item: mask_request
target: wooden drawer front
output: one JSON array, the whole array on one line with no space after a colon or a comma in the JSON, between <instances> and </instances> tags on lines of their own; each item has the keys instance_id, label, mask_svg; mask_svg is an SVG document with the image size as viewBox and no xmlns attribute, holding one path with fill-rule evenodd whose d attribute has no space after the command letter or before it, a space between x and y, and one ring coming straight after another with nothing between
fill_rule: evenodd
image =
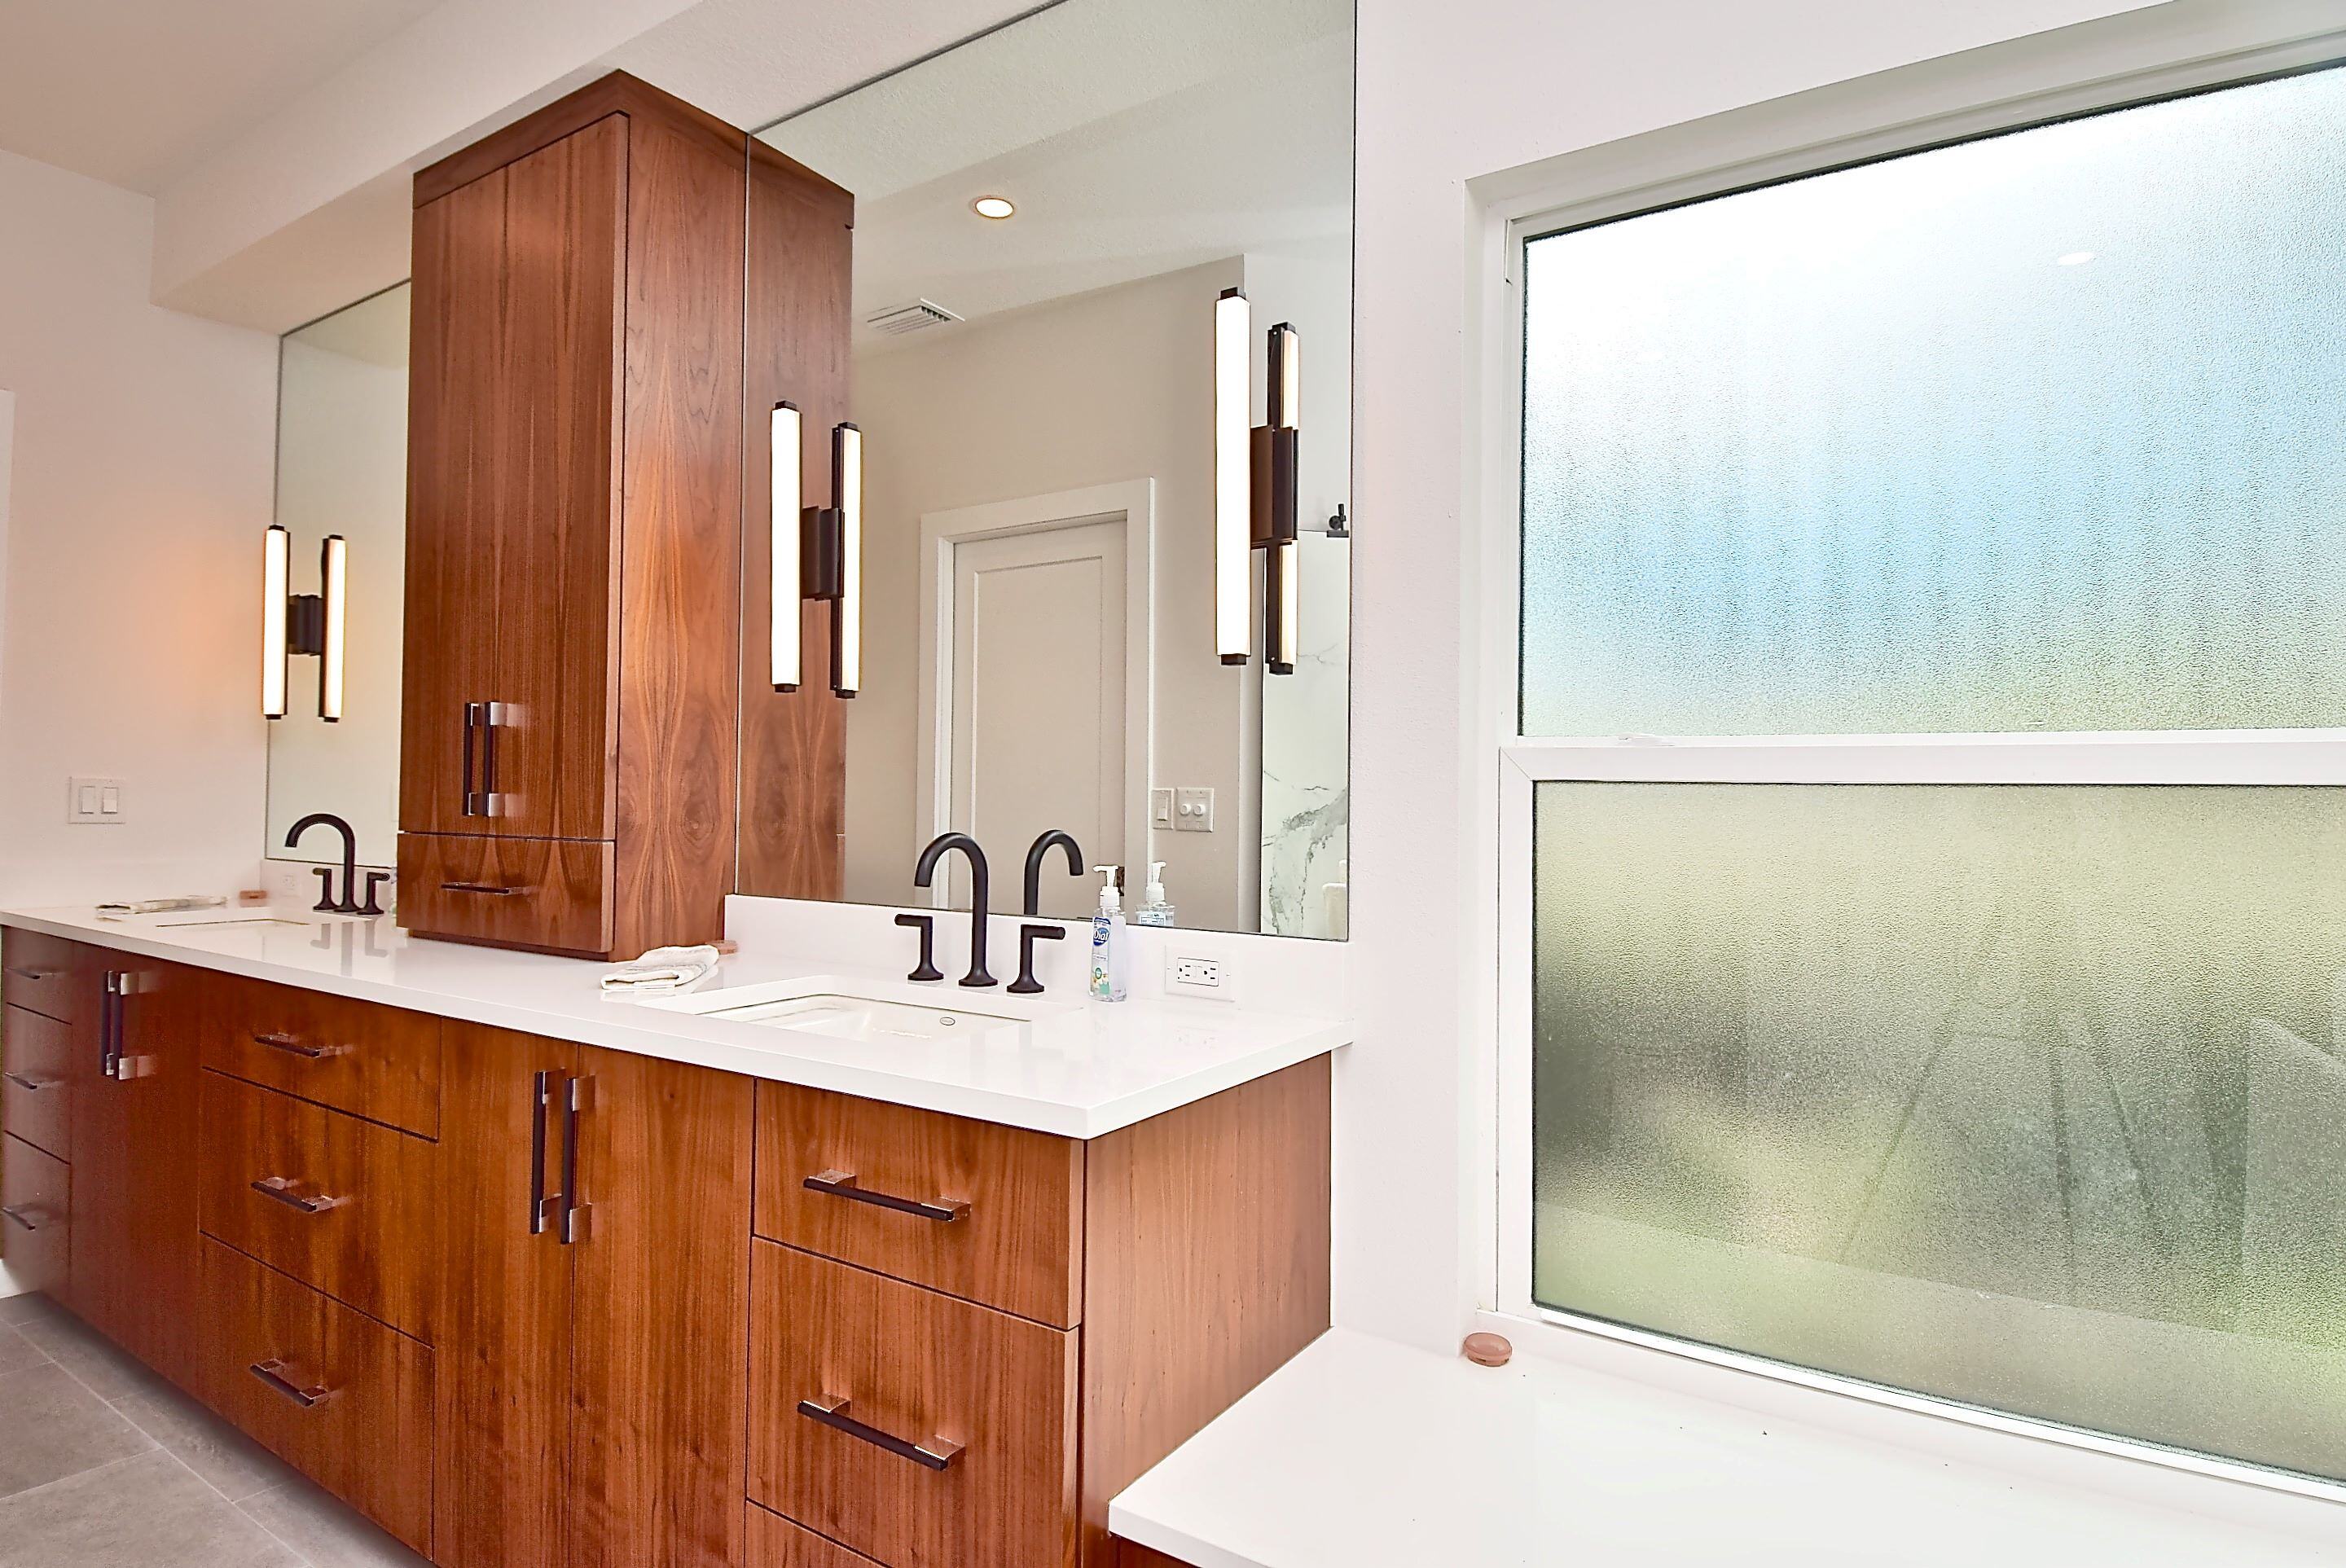
<instances>
[{"instance_id":1,"label":"wooden drawer front","mask_svg":"<svg viewBox=\"0 0 2346 1568\"><path fill-rule=\"evenodd\" d=\"M399 921L420 935L590 956L605 956L610 951L614 846L609 842L402 833L398 851Z\"/></svg>"},{"instance_id":2,"label":"wooden drawer front","mask_svg":"<svg viewBox=\"0 0 2346 1568\"><path fill-rule=\"evenodd\" d=\"M201 1086L200 1226L206 1233L378 1319L430 1342L439 1230L436 1145L412 1135L375 1125L209 1071Z\"/></svg>"},{"instance_id":3,"label":"wooden drawer front","mask_svg":"<svg viewBox=\"0 0 2346 1568\"><path fill-rule=\"evenodd\" d=\"M873 1561L802 1528L753 1503L750 1504L745 1568L883 1568Z\"/></svg>"},{"instance_id":4,"label":"wooden drawer front","mask_svg":"<svg viewBox=\"0 0 2346 1568\"><path fill-rule=\"evenodd\" d=\"M69 1024L95 1015L96 969L84 970L76 943L12 927L0 933L0 984L7 1005L27 1009Z\"/></svg>"},{"instance_id":5,"label":"wooden drawer front","mask_svg":"<svg viewBox=\"0 0 2346 1568\"><path fill-rule=\"evenodd\" d=\"M1058 1327L1074 1327L1081 1319L1083 1145L1075 1140L795 1085L760 1083L755 1229L767 1237ZM851 1193L913 1201L924 1212L911 1212L852 1196ZM833 1173L852 1176L852 1186L809 1187L807 1181Z\"/></svg>"},{"instance_id":6,"label":"wooden drawer front","mask_svg":"<svg viewBox=\"0 0 2346 1568\"><path fill-rule=\"evenodd\" d=\"M1076 1543L1076 1336L772 1243L753 1242L750 1490L753 1501L894 1568L1056 1568L1072 1563ZM801 1412L801 1401L848 1400L837 1415L897 1440L939 1451L961 1445L941 1470Z\"/></svg>"},{"instance_id":7,"label":"wooden drawer front","mask_svg":"<svg viewBox=\"0 0 2346 1568\"><path fill-rule=\"evenodd\" d=\"M434 1138L439 1131L440 1020L433 1016L262 982L216 975L217 998L205 1011L202 1057L206 1066L317 1103Z\"/></svg>"},{"instance_id":8,"label":"wooden drawer front","mask_svg":"<svg viewBox=\"0 0 2346 1568\"><path fill-rule=\"evenodd\" d=\"M0 1247L12 1277L26 1288L61 1297L66 1294L68 1266L69 1167L63 1162L14 1135L0 1136Z\"/></svg>"},{"instance_id":9,"label":"wooden drawer front","mask_svg":"<svg viewBox=\"0 0 2346 1568\"><path fill-rule=\"evenodd\" d=\"M420 1553L430 1553L434 1361L430 1349L211 1239L202 1243L201 1297L207 1309L197 1388L231 1422Z\"/></svg>"},{"instance_id":10,"label":"wooden drawer front","mask_svg":"<svg viewBox=\"0 0 2346 1568\"><path fill-rule=\"evenodd\" d=\"M5 1035L0 1035L0 1115L6 1131L59 1158L70 1161L70 1057L77 1033L68 1024L22 1008L5 1007Z\"/></svg>"}]
</instances>

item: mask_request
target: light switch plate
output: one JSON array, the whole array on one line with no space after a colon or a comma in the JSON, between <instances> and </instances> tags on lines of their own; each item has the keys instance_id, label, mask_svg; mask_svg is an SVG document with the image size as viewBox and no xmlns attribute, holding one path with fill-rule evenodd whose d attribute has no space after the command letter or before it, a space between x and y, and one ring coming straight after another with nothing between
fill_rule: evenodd
<instances>
[{"instance_id":1,"label":"light switch plate","mask_svg":"<svg viewBox=\"0 0 2346 1568\"><path fill-rule=\"evenodd\" d=\"M1170 787L1151 788L1149 793L1151 822L1153 826L1168 830L1173 827L1175 811L1174 803L1175 790Z\"/></svg>"},{"instance_id":2,"label":"light switch plate","mask_svg":"<svg viewBox=\"0 0 2346 1568\"><path fill-rule=\"evenodd\" d=\"M1213 831L1214 791L1211 788L1184 787L1176 789L1175 831L1209 832Z\"/></svg>"},{"instance_id":3,"label":"light switch plate","mask_svg":"<svg viewBox=\"0 0 2346 1568\"><path fill-rule=\"evenodd\" d=\"M118 824L126 820L124 783L120 779L76 776L69 778L66 820L68 824L84 825Z\"/></svg>"}]
</instances>

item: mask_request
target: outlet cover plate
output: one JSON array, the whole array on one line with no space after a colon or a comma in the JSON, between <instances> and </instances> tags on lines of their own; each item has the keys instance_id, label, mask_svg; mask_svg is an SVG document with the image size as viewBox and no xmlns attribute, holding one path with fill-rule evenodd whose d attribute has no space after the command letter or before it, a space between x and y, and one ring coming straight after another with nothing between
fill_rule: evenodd
<instances>
[{"instance_id":1,"label":"outlet cover plate","mask_svg":"<svg viewBox=\"0 0 2346 1568\"><path fill-rule=\"evenodd\" d=\"M1166 958L1164 983L1167 994L1236 1002L1237 978L1232 960L1226 956L1178 952L1168 949Z\"/></svg>"}]
</instances>

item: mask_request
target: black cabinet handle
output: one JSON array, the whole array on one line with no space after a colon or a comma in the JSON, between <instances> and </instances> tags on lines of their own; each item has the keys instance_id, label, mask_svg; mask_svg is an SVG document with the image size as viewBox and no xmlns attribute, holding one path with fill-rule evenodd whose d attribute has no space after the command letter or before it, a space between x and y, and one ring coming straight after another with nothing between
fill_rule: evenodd
<instances>
[{"instance_id":1,"label":"black cabinet handle","mask_svg":"<svg viewBox=\"0 0 2346 1568\"><path fill-rule=\"evenodd\" d=\"M250 1036L254 1044L305 1060L316 1061L342 1054L350 1048L307 1044L290 1033L255 1033Z\"/></svg>"},{"instance_id":2,"label":"black cabinet handle","mask_svg":"<svg viewBox=\"0 0 2346 1568\"><path fill-rule=\"evenodd\" d=\"M498 788L498 732L501 718L505 717L500 704L492 701L482 703L481 816L499 815L500 806Z\"/></svg>"},{"instance_id":3,"label":"black cabinet handle","mask_svg":"<svg viewBox=\"0 0 2346 1568\"><path fill-rule=\"evenodd\" d=\"M280 1359L272 1359L249 1365L249 1371L275 1391L304 1409L313 1408L329 1399L333 1390L324 1385L299 1383L287 1375L292 1370Z\"/></svg>"},{"instance_id":4,"label":"black cabinet handle","mask_svg":"<svg viewBox=\"0 0 2346 1568\"><path fill-rule=\"evenodd\" d=\"M828 1170L803 1179L802 1186L811 1190L939 1222L950 1222L965 1217L971 1209L968 1201L942 1198L927 1202L893 1196L861 1186L854 1173Z\"/></svg>"},{"instance_id":5,"label":"black cabinet handle","mask_svg":"<svg viewBox=\"0 0 2346 1568\"><path fill-rule=\"evenodd\" d=\"M43 1227L37 1224L29 1217L27 1208L23 1206L0 1206L0 1215L28 1232L36 1232Z\"/></svg>"},{"instance_id":6,"label":"black cabinet handle","mask_svg":"<svg viewBox=\"0 0 2346 1568\"><path fill-rule=\"evenodd\" d=\"M460 881L443 881L439 886L444 892L474 894L499 897L525 896L535 891L535 888L530 886L505 886L484 883Z\"/></svg>"},{"instance_id":7,"label":"black cabinet handle","mask_svg":"<svg viewBox=\"0 0 2346 1568\"><path fill-rule=\"evenodd\" d=\"M480 705L468 701L464 704L462 749L461 814L468 818L480 814L476 809L476 797L474 788L476 755L476 738Z\"/></svg>"},{"instance_id":8,"label":"black cabinet handle","mask_svg":"<svg viewBox=\"0 0 2346 1568\"><path fill-rule=\"evenodd\" d=\"M549 1204L546 1189L546 1162L552 1074L545 1069L535 1073L532 1103L531 1186L527 1221L529 1235L542 1234L546 1227Z\"/></svg>"},{"instance_id":9,"label":"black cabinet handle","mask_svg":"<svg viewBox=\"0 0 2346 1568\"><path fill-rule=\"evenodd\" d=\"M580 1150L580 1115L591 1105L595 1080L591 1074L568 1078L564 1108L564 1145L562 1160L562 1192L559 1198L561 1217L560 1242L566 1246L587 1238L592 1207L579 1201L578 1168Z\"/></svg>"},{"instance_id":10,"label":"black cabinet handle","mask_svg":"<svg viewBox=\"0 0 2346 1568\"><path fill-rule=\"evenodd\" d=\"M37 968L12 965L5 968L6 974L31 981L46 980L66 972L58 970L46 970Z\"/></svg>"},{"instance_id":11,"label":"black cabinet handle","mask_svg":"<svg viewBox=\"0 0 2346 1568\"><path fill-rule=\"evenodd\" d=\"M251 1190L303 1214L317 1215L335 1207L339 1200L326 1196L304 1196L298 1190L300 1185L294 1178L274 1176L255 1180L249 1184Z\"/></svg>"},{"instance_id":12,"label":"black cabinet handle","mask_svg":"<svg viewBox=\"0 0 2346 1568\"><path fill-rule=\"evenodd\" d=\"M38 1091L49 1086L51 1081L37 1079L12 1071L0 1074L8 1081L27 1091Z\"/></svg>"},{"instance_id":13,"label":"black cabinet handle","mask_svg":"<svg viewBox=\"0 0 2346 1568\"><path fill-rule=\"evenodd\" d=\"M855 1420L848 1414L850 1400L827 1395L820 1399L801 1399L796 1410L801 1415L933 1471L944 1471L964 1449L962 1444L937 1436L919 1443L909 1441Z\"/></svg>"},{"instance_id":14,"label":"black cabinet handle","mask_svg":"<svg viewBox=\"0 0 2346 1568\"><path fill-rule=\"evenodd\" d=\"M120 972L106 971L102 978L99 1038L101 1076L116 1077L120 1062L124 988L125 975Z\"/></svg>"}]
</instances>

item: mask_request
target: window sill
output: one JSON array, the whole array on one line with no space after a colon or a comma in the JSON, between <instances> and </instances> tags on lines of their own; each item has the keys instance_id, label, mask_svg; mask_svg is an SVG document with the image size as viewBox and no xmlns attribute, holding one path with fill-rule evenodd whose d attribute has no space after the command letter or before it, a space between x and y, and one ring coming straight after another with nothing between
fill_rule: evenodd
<instances>
[{"instance_id":1,"label":"window sill","mask_svg":"<svg viewBox=\"0 0 2346 1568\"><path fill-rule=\"evenodd\" d=\"M1970 1428L1914 1412L1863 1407L1844 1424L1838 1413L1861 1402L1811 1390L1742 1390L1761 1379L1639 1348L1603 1344L1606 1368L1520 1353L1529 1340L1596 1338L1557 1327L1493 1319L1486 1326L1515 1333L1519 1356L1494 1370L1345 1329L1331 1330L1113 1501L1109 1526L1118 1535L1203 1568L1419 1568L1436 1563L1510 1565L1586 1563L1877 1564L1892 1557L1906 1568L1972 1568L1987 1562L2202 1568L2207 1562L2255 1561L2263 1568L2346 1562L2346 1506ZM1627 1376L1647 1356L1678 1364L1650 1379ZM1788 1418L1785 1404L1825 1401Z\"/></svg>"}]
</instances>

